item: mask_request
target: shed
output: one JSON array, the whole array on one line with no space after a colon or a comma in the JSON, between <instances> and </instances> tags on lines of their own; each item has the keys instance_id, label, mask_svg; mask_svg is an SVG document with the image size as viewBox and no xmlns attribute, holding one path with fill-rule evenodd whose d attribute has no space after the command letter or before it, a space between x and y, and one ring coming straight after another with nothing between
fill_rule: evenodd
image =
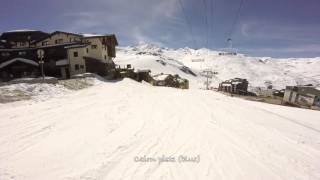
<instances>
[{"instance_id":1,"label":"shed","mask_svg":"<svg viewBox=\"0 0 320 180\"><path fill-rule=\"evenodd\" d=\"M173 87L183 89L188 89L189 87L189 81L186 79L181 78L180 76L176 74L177 75L165 74L162 73L154 76L153 75L153 79L154 79L152 84L155 86L162 86Z\"/></svg>"}]
</instances>

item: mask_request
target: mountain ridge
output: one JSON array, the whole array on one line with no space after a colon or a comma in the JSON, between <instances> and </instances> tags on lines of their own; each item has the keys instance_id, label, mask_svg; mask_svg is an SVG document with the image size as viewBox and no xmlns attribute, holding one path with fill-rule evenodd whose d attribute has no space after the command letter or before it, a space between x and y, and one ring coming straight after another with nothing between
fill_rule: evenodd
<instances>
[{"instance_id":1,"label":"mountain ridge","mask_svg":"<svg viewBox=\"0 0 320 180\"><path fill-rule=\"evenodd\" d=\"M165 73L178 74L183 77L189 79L195 88L199 88L203 87L204 78L199 75L205 69L210 69L218 73L212 80L212 87L217 87L220 82L235 77L249 79L250 87L254 88L259 87L265 87L266 82L271 83L275 89L283 89L288 85L301 85L312 84L315 86L320 86L320 57L312 58L282 58L260 57L253 57L243 54L238 54L235 56L222 56L218 54L224 51L220 51L211 50L204 48L195 50L188 47L175 49L162 47L152 44L143 43L135 46L121 47L118 48L118 56L115 60L116 63L121 65L130 64L139 69L150 69L154 74L161 73ZM198 77L194 77L184 73L180 69L187 67L198 75Z\"/></svg>"}]
</instances>

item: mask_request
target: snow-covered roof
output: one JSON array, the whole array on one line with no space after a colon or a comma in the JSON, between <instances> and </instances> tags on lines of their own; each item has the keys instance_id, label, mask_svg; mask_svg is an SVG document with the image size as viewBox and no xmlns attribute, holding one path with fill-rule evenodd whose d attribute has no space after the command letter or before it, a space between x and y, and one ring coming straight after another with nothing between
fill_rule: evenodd
<instances>
[{"instance_id":1,"label":"snow-covered roof","mask_svg":"<svg viewBox=\"0 0 320 180\"><path fill-rule=\"evenodd\" d=\"M57 61L56 62L56 66L64 66L69 64L68 60L66 59L62 59Z\"/></svg>"},{"instance_id":2,"label":"snow-covered roof","mask_svg":"<svg viewBox=\"0 0 320 180\"><path fill-rule=\"evenodd\" d=\"M5 33L18 32L28 32L35 31L37 30L25 29L18 29L16 30L12 30L4 32Z\"/></svg>"},{"instance_id":3,"label":"snow-covered roof","mask_svg":"<svg viewBox=\"0 0 320 180\"><path fill-rule=\"evenodd\" d=\"M166 79L169 75L167 74L159 74L161 75L156 75L152 77L156 80L162 81Z\"/></svg>"},{"instance_id":4,"label":"snow-covered roof","mask_svg":"<svg viewBox=\"0 0 320 180\"><path fill-rule=\"evenodd\" d=\"M8 61L4 62L0 64L0 68L2 68L11 64L17 61L23 62L29 64L36 66L38 66L38 63L32 60L21 58L16 58L12 59Z\"/></svg>"},{"instance_id":5,"label":"snow-covered roof","mask_svg":"<svg viewBox=\"0 0 320 180\"><path fill-rule=\"evenodd\" d=\"M97 34L85 33L86 34L81 34L82 36L86 38L87 37L94 37L105 36L101 34Z\"/></svg>"},{"instance_id":6,"label":"snow-covered roof","mask_svg":"<svg viewBox=\"0 0 320 180\"><path fill-rule=\"evenodd\" d=\"M139 69L135 72L151 72L151 70L149 69Z\"/></svg>"}]
</instances>

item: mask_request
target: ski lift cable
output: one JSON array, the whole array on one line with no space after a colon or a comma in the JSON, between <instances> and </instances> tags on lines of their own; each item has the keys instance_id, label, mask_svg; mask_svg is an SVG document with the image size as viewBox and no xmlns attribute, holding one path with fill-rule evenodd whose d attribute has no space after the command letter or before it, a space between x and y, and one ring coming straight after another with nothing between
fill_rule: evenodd
<instances>
[{"instance_id":1,"label":"ski lift cable","mask_svg":"<svg viewBox=\"0 0 320 180\"><path fill-rule=\"evenodd\" d=\"M178 0L179 4L181 9L186 22L186 24L189 29L191 36L194 47L197 48L197 43L195 39L193 34L193 30L190 22L189 21L188 16L187 16L185 8L183 4L182 0Z\"/></svg>"},{"instance_id":2,"label":"ski lift cable","mask_svg":"<svg viewBox=\"0 0 320 180\"><path fill-rule=\"evenodd\" d=\"M206 46L204 47L208 48L208 41L209 43L208 39L208 35L209 37L208 32L208 28L209 28L208 24L208 20L207 5L207 1L206 0L202 0L204 8L205 18L205 22L206 36Z\"/></svg>"},{"instance_id":3,"label":"ski lift cable","mask_svg":"<svg viewBox=\"0 0 320 180\"><path fill-rule=\"evenodd\" d=\"M235 19L231 27L231 29L228 35L228 37L230 40L232 36L236 27L237 23L238 23L241 11L242 8L244 3L244 0L241 0L240 3L240 5L239 5Z\"/></svg>"},{"instance_id":4,"label":"ski lift cable","mask_svg":"<svg viewBox=\"0 0 320 180\"><path fill-rule=\"evenodd\" d=\"M211 23L210 30L212 37L214 37L214 26L215 21L214 14L214 7L215 3L214 0L209 1L211 2L210 7L210 13L211 21L210 21ZM214 38L212 40L210 45L212 46L213 49L214 39Z\"/></svg>"}]
</instances>

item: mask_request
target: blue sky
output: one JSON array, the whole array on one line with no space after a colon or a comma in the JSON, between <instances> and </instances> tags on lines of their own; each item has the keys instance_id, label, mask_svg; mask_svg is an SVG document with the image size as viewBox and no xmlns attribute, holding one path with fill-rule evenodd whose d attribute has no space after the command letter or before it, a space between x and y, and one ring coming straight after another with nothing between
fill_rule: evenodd
<instances>
[{"instance_id":1,"label":"blue sky","mask_svg":"<svg viewBox=\"0 0 320 180\"><path fill-rule=\"evenodd\" d=\"M226 48L230 32L233 31L232 36L234 47L240 52L256 56L289 57L311 57L320 56L320 0L245 0L241 11L239 20L234 29L231 30L236 17L238 8L241 0L181 0L190 26L186 24L186 19L178 0L50 0L1 0L0 11L0 32L15 29L37 29L50 32L56 30L90 33L115 33L119 40L120 45L125 46L144 42L158 44L162 46L176 48L188 46L194 48L207 47L213 49ZM205 24L207 17L208 25ZM189 32L191 27L193 33Z\"/></svg>"}]
</instances>

